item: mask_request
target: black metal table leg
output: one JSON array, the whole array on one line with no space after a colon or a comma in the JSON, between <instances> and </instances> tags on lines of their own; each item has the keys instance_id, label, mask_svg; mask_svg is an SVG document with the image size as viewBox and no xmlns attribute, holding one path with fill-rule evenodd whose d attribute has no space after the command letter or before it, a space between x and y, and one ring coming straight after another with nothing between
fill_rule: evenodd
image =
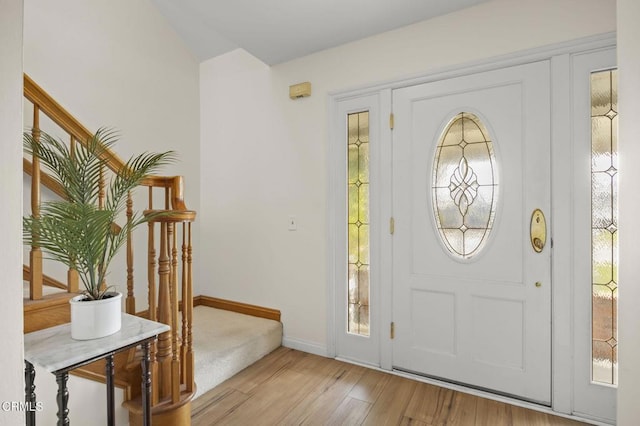
<instances>
[{"instance_id":1,"label":"black metal table leg","mask_svg":"<svg viewBox=\"0 0 640 426\"><path fill-rule=\"evenodd\" d=\"M35 383L35 370L33 364L25 360L25 402L27 407L26 416L26 426L36 426L36 416L35 408L36 404Z\"/></svg>"},{"instance_id":2,"label":"black metal table leg","mask_svg":"<svg viewBox=\"0 0 640 426\"><path fill-rule=\"evenodd\" d=\"M105 360L106 364L105 368L106 378L107 409L107 422L108 426L115 426L115 414L114 391L114 356L115 355L111 354L106 356Z\"/></svg>"},{"instance_id":3,"label":"black metal table leg","mask_svg":"<svg viewBox=\"0 0 640 426\"><path fill-rule=\"evenodd\" d=\"M58 385L57 401L58 409L58 414L57 412L58 419L57 426L65 426L69 425L68 411L68 401L69 395L67 386L68 376L68 372L65 371L56 373L56 381Z\"/></svg>"},{"instance_id":4,"label":"black metal table leg","mask_svg":"<svg viewBox=\"0 0 640 426\"><path fill-rule=\"evenodd\" d=\"M141 345L143 351L142 358L142 406L143 426L151 426L151 388L152 384L151 379L151 373L149 369L150 357L150 342L145 340Z\"/></svg>"}]
</instances>

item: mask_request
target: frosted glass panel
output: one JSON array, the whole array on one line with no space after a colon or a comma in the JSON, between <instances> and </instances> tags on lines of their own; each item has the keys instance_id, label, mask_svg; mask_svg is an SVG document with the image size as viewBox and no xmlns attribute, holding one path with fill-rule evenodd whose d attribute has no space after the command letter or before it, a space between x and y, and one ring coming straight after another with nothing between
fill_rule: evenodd
<instances>
[{"instance_id":1,"label":"frosted glass panel","mask_svg":"<svg viewBox=\"0 0 640 426\"><path fill-rule=\"evenodd\" d=\"M591 118L592 130L591 141L592 153L591 157L592 265L592 381L617 385L617 305L618 283L617 271L618 263L618 236L617 221L618 217L617 196L618 187L617 134L618 115L617 108L617 70L608 70L591 74Z\"/></svg>"},{"instance_id":2,"label":"frosted glass panel","mask_svg":"<svg viewBox=\"0 0 640 426\"><path fill-rule=\"evenodd\" d=\"M347 142L348 162L347 166L348 186L348 304L346 308L348 313L347 332L369 337L369 293L370 289L369 268L369 160L369 113L365 111L348 115L348 129Z\"/></svg>"},{"instance_id":3,"label":"frosted glass panel","mask_svg":"<svg viewBox=\"0 0 640 426\"><path fill-rule=\"evenodd\" d=\"M492 229L497 204L498 186L497 166L492 141L484 124L474 114L463 112L453 117L442 133L437 146L433 164L432 187L432 202L437 229L445 247L451 255L465 259L470 259L482 250Z\"/></svg>"}]
</instances>

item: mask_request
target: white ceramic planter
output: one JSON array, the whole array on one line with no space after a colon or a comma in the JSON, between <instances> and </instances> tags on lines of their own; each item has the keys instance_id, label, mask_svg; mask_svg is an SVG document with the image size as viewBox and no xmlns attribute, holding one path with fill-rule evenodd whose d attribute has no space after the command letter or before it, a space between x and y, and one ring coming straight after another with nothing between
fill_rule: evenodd
<instances>
[{"instance_id":1,"label":"white ceramic planter","mask_svg":"<svg viewBox=\"0 0 640 426\"><path fill-rule=\"evenodd\" d=\"M77 296L69 300L71 307L71 337L76 340L87 340L101 338L115 333L121 329L121 316L122 310L121 305L122 293L114 293L113 297L101 300L83 301L84 295Z\"/></svg>"}]
</instances>

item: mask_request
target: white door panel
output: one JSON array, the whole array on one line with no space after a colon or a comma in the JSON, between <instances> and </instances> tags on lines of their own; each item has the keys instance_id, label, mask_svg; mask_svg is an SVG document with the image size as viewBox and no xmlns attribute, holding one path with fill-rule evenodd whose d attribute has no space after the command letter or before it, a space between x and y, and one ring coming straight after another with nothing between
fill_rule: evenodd
<instances>
[{"instance_id":1,"label":"white door panel","mask_svg":"<svg viewBox=\"0 0 640 426\"><path fill-rule=\"evenodd\" d=\"M449 256L442 246L419 236L431 231L434 225L430 189L426 186L431 173L430 168L435 151L435 146L447 120L460 111L475 112L480 118L487 117L484 122L490 125L505 129L500 141L494 141L500 168L498 175L513 176L506 191L511 191L507 205L499 199L499 214L497 220L503 223L504 227L496 227L497 232L490 237L489 244L503 245L507 243L513 245L521 242L522 233L510 234L505 231L524 226L518 215L522 205L522 182L518 172L521 166L520 159L524 156L520 145L511 141L521 139L518 130L521 126L522 113L511 106L506 112L503 105L492 105L489 101L480 112L470 106L469 101L470 93L445 96L437 96L431 99L412 100L412 117L419 119L412 130L416 138L411 140L411 160L421 164L409 165L412 172L407 183L411 186L422 185L427 189L413 194L411 217L413 222L409 225L423 234L410 236L412 248L412 270L418 274L427 272L434 275L450 275L455 269L455 278L483 278L506 282L522 282L522 253L515 251L503 253L486 250L481 255L483 259L481 263L468 263L465 268L456 268L459 262ZM473 91L473 96L479 100L501 98L513 105L520 97L520 87L517 83L509 85ZM442 117L441 121L426 122L422 117ZM427 263L423 262L424 254L435 261ZM396 126L395 135L398 139L402 129ZM396 108L398 108L402 94L398 93ZM517 161L501 161L503 156ZM396 115L403 116L399 111ZM489 127L490 134L494 134Z\"/></svg>"},{"instance_id":2,"label":"white door panel","mask_svg":"<svg viewBox=\"0 0 640 426\"><path fill-rule=\"evenodd\" d=\"M395 224L393 243L393 317L396 332L393 344L393 367L549 404L550 400L550 331L550 247L537 254L532 248L529 237L530 215L537 207L548 213L550 204L549 137L549 63L541 62L395 90L393 94L395 125L393 139L393 205ZM470 260L453 257L443 242L436 227L432 202L432 168L439 138L451 118L462 111L476 115L486 126L495 150L498 203L492 230L483 249Z\"/></svg>"}]
</instances>

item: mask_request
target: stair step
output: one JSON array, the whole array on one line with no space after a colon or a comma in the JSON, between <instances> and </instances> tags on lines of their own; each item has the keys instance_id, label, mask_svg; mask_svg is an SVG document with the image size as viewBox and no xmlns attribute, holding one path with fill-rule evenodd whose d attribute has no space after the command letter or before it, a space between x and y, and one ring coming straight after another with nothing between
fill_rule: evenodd
<instances>
[{"instance_id":1,"label":"stair step","mask_svg":"<svg viewBox=\"0 0 640 426\"><path fill-rule=\"evenodd\" d=\"M24 299L23 304L24 322L23 327L24 333L28 333L66 323L70 321L70 310L69 299L75 296L74 294L64 292L43 296L43 299L35 300Z\"/></svg>"},{"instance_id":2,"label":"stair step","mask_svg":"<svg viewBox=\"0 0 640 426\"><path fill-rule=\"evenodd\" d=\"M282 342L282 324L276 321L198 305L194 308L193 321L193 343L195 354L195 380L197 387L196 398L234 375L279 347Z\"/></svg>"}]
</instances>

